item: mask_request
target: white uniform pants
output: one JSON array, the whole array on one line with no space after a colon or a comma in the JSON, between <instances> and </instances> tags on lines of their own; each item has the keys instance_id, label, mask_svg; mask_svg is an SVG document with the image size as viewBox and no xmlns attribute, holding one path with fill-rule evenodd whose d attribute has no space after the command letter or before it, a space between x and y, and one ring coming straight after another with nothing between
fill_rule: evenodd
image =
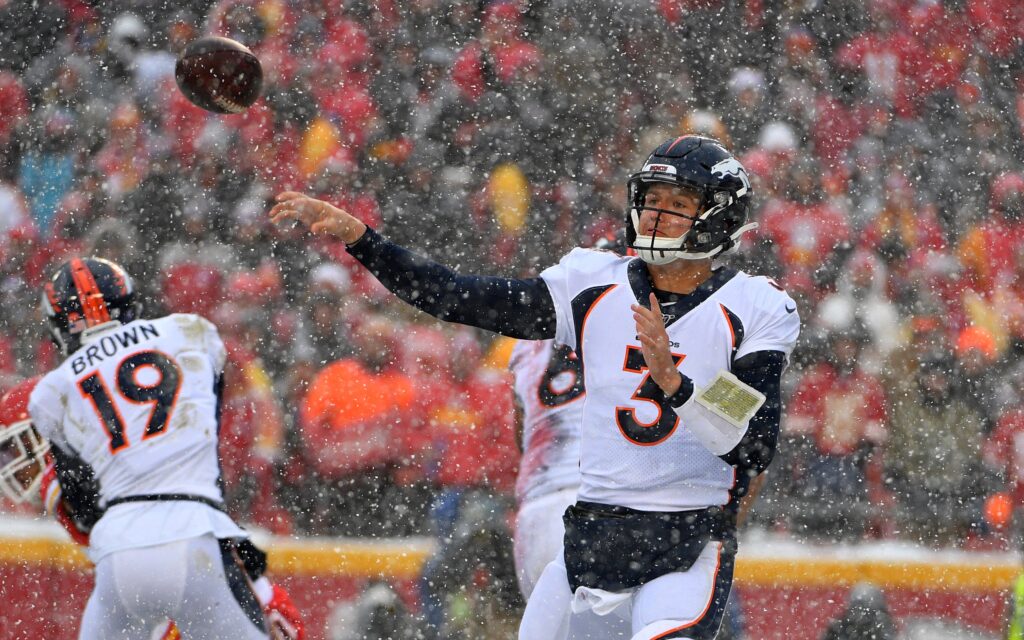
<instances>
[{"instance_id":1,"label":"white uniform pants","mask_svg":"<svg viewBox=\"0 0 1024 640\"><path fill-rule=\"evenodd\" d=\"M102 558L96 566L94 588L84 613L78 640L150 640L153 629L170 618L175 621L183 638L199 640L264 640L268 639L260 608L240 566L225 566L218 540L212 534L159 545L116 551Z\"/></svg>"},{"instance_id":2,"label":"white uniform pants","mask_svg":"<svg viewBox=\"0 0 1024 640\"><path fill-rule=\"evenodd\" d=\"M525 600L529 598L544 569L562 549L564 535L563 512L576 501L576 487L558 491L530 500L522 502L516 516L514 539L514 557L516 573L520 588Z\"/></svg>"}]
</instances>

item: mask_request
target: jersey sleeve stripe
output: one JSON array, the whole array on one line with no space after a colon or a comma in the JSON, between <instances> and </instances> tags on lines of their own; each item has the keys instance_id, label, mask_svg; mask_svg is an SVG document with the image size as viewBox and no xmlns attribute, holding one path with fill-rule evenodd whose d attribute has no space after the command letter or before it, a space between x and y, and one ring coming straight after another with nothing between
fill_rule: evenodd
<instances>
[{"instance_id":1,"label":"jersey sleeve stripe","mask_svg":"<svg viewBox=\"0 0 1024 640\"><path fill-rule=\"evenodd\" d=\"M723 305L719 305L722 311L726 321L728 327L730 332L731 338L732 349L735 350L737 346L736 334L731 321L727 310Z\"/></svg>"},{"instance_id":2,"label":"jersey sleeve stripe","mask_svg":"<svg viewBox=\"0 0 1024 640\"><path fill-rule=\"evenodd\" d=\"M572 309L576 332L576 340L575 351L580 360L582 367L583 357L582 347L585 325L590 313L604 295L616 288L615 284L599 286L584 290L572 300Z\"/></svg>"},{"instance_id":3,"label":"jersey sleeve stripe","mask_svg":"<svg viewBox=\"0 0 1024 640\"><path fill-rule=\"evenodd\" d=\"M732 337L732 360L735 360L736 353L743 341L745 333L743 324L739 317L723 304L719 303Z\"/></svg>"}]
</instances>

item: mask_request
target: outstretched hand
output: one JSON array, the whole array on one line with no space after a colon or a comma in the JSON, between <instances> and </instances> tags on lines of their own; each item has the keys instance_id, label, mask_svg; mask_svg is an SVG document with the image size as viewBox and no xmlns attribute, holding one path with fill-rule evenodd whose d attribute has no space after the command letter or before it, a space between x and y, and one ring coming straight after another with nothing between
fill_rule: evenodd
<instances>
[{"instance_id":1,"label":"outstretched hand","mask_svg":"<svg viewBox=\"0 0 1024 640\"><path fill-rule=\"evenodd\" d=\"M637 334L645 360L651 376L667 396L673 395L681 386L681 378L673 360L668 336L658 301L654 293L650 293L650 308L637 304L630 305L636 322Z\"/></svg>"},{"instance_id":2,"label":"outstretched hand","mask_svg":"<svg viewBox=\"0 0 1024 640\"><path fill-rule=\"evenodd\" d=\"M315 199L297 192L285 191L275 197L276 205L268 212L272 223L277 224L285 220L296 220L306 227L314 234L329 234L341 239L347 244L351 244L358 240L366 231L366 225L346 211L321 200Z\"/></svg>"}]
</instances>

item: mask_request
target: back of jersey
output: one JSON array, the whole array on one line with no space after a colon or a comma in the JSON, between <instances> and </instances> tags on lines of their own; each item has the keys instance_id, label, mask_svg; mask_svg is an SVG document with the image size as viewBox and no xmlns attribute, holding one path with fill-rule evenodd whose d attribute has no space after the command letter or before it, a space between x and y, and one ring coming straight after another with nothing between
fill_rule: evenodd
<instances>
[{"instance_id":1,"label":"back of jersey","mask_svg":"<svg viewBox=\"0 0 1024 640\"><path fill-rule=\"evenodd\" d=\"M519 501L534 499L564 489L578 487L580 480L579 463L583 405L585 395L580 362L569 347L554 344L552 340L539 341L518 341L514 347L510 361L510 368L515 377L514 389L523 412L522 453L516 487L516 496Z\"/></svg>"},{"instance_id":2,"label":"back of jersey","mask_svg":"<svg viewBox=\"0 0 1024 640\"><path fill-rule=\"evenodd\" d=\"M218 387L226 356L224 346L213 324L196 315L176 314L153 320L138 320L89 336L78 350L41 381L31 398L30 409L36 429L55 445L78 455L92 468L100 485L100 505L114 498L148 494L191 494L217 501L223 500L219 485L218 442Z\"/></svg>"}]
</instances>

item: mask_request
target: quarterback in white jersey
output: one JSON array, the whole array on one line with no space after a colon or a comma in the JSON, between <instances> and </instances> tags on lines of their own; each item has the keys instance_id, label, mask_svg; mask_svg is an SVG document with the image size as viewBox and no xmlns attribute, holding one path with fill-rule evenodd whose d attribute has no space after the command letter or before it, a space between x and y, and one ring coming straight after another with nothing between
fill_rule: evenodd
<instances>
[{"instance_id":1,"label":"quarterback in white jersey","mask_svg":"<svg viewBox=\"0 0 1024 640\"><path fill-rule=\"evenodd\" d=\"M92 502L95 511L88 554L96 566L96 585L84 614L79 638L145 638L161 618L173 618L185 638L267 638L266 625L257 600L233 555L232 541L249 537L223 510L217 447L219 390L226 353L215 326L199 316L177 314L151 320L139 318L130 277L119 265L98 258L75 258L61 266L46 284L42 303L53 337L67 359L40 380L28 402L33 427L49 442L62 488L80 504Z\"/></svg>"},{"instance_id":2,"label":"quarterback in white jersey","mask_svg":"<svg viewBox=\"0 0 1024 640\"><path fill-rule=\"evenodd\" d=\"M663 395L649 374L632 316L621 312L653 294L642 261L602 251L575 249L557 265L542 272L558 308L573 314L559 317L556 340L577 346L582 361L604 364L585 368L586 387L590 392L584 405L579 500L628 506L645 511L682 511L728 504L735 481L735 469L706 446L675 411L664 411ZM659 303L676 368L698 388L706 388L721 371L731 371L733 362L754 351L790 351L799 329L794 302L769 279L722 268L691 294Z\"/></svg>"},{"instance_id":3,"label":"quarterback in white jersey","mask_svg":"<svg viewBox=\"0 0 1024 640\"><path fill-rule=\"evenodd\" d=\"M625 226L627 245L637 252L636 258L577 248L537 278L517 279L464 275L396 246L341 209L298 193L282 192L270 213L272 221L297 220L316 233L329 233L347 242L348 251L403 300L443 320L468 324L521 339L551 339L574 348L582 365L585 389L580 450L581 485L577 502L565 512L564 552L546 567L529 600L520 629L520 638L538 640L582 637L573 626L581 614L629 611L633 640L710 640L717 635L731 590L738 512L774 455L781 414L781 378L801 325L792 299L772 281L715 264L753 225L746 223L752 188L744 168L719 142L699 136L681 136L659 145L629 180Z\"/></svg>"},{"instance_id":4,"label":"quarterback in white jersey","mask_svg":"<svg viewBox=\"0 0 1024 640\"><path fill-rule=\"evenodd\" d=\"M516 485L517 511L514 538L514 557L520 589L527 599L542 571L561 549L564 530L561 518L566 508L575 503L579 479L579 447L584 389L579 360L569 347L546 341L518 341L512 349L509 367L514 376L514 391L521 410L522 436L522 452Z\"/></svg>"}]
</instances>

